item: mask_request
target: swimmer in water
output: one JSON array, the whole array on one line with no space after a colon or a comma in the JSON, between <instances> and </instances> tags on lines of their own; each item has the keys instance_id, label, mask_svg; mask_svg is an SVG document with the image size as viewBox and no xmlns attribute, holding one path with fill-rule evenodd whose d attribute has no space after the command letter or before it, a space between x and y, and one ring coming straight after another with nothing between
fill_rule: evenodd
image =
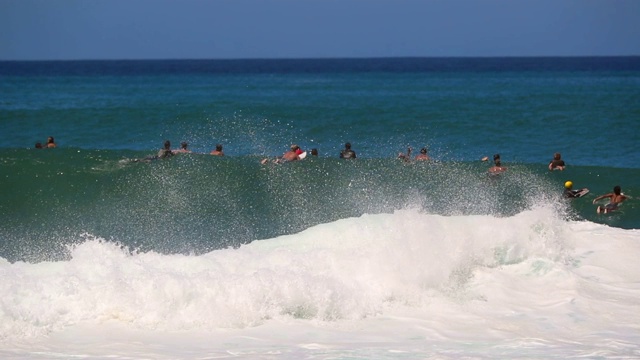
<instances>
[{"instance_id":1,"label":"swimmer in water","mask_svg":"<svg viewBox=\"0 0 640 360\"><path fill-rule=\"evenodd\" d=\"M506 171L507 167L502 167L501 164L500 154L495 154L493 158L494 160L494 166L489 169L488 171L490 175L497 175L502 173Z\"/></svg>"},{"instance_id":2,"label":"swimmer in water","mask_svg":"<svg viewBox=\"0 0 640 360\"><path fill-rule=\"evenodd\" d=\"M427 154L427 148L425 147L423 147L418 155L416 155L415 160L418 161L429 161L430 159L430 158Z\"/></svg>"},{"instance_id":3,"label":"swimmer in water","mask_svg":"<svg viewBox=\"0 0 640 360\"><path fill-rule=\"evenodd\" d=\"M564 185L565 189L564 188L563 196L566 198L575 198L580 197L579 193L586 189L573 190L573 185L572 181L566 181Z\"/></svg>"},{"instance_id":4,"label":"swimmer in water","mask_svg":"<svg viewBox=\"0 0 640 360\"><path fill-rule=\"evenodd\" d=\"M346 144L345 142L345 147L340 153L340 158L345 159L356 159L356 152L351 149L351 145L348 141Z\"/></svg>"},{"instance_id":5,"label":"swimmer in water","mask_svg":"<svg viewBox=\"0 0 640 360\"><path fill-rule=\"evenodd\" d=\"M302 152L299 146L294 144L290 146L290 151L285 152L282 157L281 160L285 161L287 162L300 160L299 154L303 153Z\"/></svg>"},{"instance_id":6,"label":"swimmer in water","mask_svg":"<svg viewBox=\"0 0 640 360\"><path fill-rule=\"evenodd\" d=\"M621 193L621 188L618 184L613 188L613 192L603 195L597 197L593 200L593 204L600 200L606 198L610 198L609 203L603 206L597 206L597 212L598 214L602 213L606 214L618 209L621 203L629 198Z\"/></svg>"},{"instance_id":7,"label":"swimmer in water","mask_svg":"<svg viewBox=\"0 0 640 360\"><path fill-rule=\"evenodd\" d=\"M174 154L179 153L191 153L191 151L187 149L188 145L188 143L186 142L182 142L181 145L180 149L176 150L173 151Z\"/></svg>"},{"instance_id":8,"label":"swimmer in water","mask_svg":"<svg viewBox=\"0 0 640 360\"><path fill-rule=\"evenodd\" d=\"M223 147L221 144L217 144L215 150L211 151L210 154L210 155L219 156L224 156Z\"/></svg>"},{"instance_id":9,"label":"swimmer in water","mask_svg":"<svg viewBox=\"0 0 640 360\"><path fill-rule=\"evenodd\" d=\"M561 158L561 154L559 153L555 153L554 156L553 160L549 163L548 167L550 171L555 170L564 170L565 168L565 163Z\"/></svg>"}]
</instances>

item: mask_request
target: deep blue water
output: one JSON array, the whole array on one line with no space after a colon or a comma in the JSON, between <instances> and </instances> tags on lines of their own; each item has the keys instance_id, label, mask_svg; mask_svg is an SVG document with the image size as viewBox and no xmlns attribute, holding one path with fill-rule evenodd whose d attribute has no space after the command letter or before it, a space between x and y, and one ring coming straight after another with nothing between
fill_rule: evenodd
<instances>
[{"instance_id":1,"label":"deep blue water","mask_svg":"<svg viewBox=\"0 0 640 360\"><path fill-rule=\"evenodd\" d=\"M91 76L97 75L114 76L166 75L173 74L181 75L190 74L251 74L264 73L273 74L296 73L342 73L383 72L398 73L407 72L412 73L435 72L490 72L557 71L564 72L639 71L638 57L628 57L507 57L485 58L375 58L353 59L349 58L323 59L248 59L226 60L123 60L101 61L97 60L77 61L0 61L0 75L23 76Z\"/></svg>"}]
</instances>

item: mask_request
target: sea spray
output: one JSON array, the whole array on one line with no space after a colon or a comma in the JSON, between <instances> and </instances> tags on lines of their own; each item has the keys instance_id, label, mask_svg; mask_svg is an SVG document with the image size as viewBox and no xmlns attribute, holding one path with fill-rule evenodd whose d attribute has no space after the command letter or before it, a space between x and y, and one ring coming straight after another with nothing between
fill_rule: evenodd
<instances>
[{"instance_id":1,"label":"sea spray","mask_svg":"<svg viewBox=\"0 0 640 360\"><path fill-rule=\"evenodd\" d=\"M389 309L408 306L424 309L436 298L469 300L468 287L476 272L485 269L499 269L538 259L563 265L567 257L565 240L567 224L555 217L550 209L529 210L512 217L496 217L488 215L460 216L431 215L415 210L402 210L389 214L367 215L314 226L299 233L258 241L236 248L222 249L199 255L165 255L152 251L147 252L131 251L125 246L85 234L81 243L70 247L70 259L36 264L3 262L2 269L4 281L2 287L4 330L2 337L37 335L86 322L120 321L146 330L244 328L262 324L270 319L296 318L335 321L360 319L386 313Z\"/></svg>"}]
</instances>

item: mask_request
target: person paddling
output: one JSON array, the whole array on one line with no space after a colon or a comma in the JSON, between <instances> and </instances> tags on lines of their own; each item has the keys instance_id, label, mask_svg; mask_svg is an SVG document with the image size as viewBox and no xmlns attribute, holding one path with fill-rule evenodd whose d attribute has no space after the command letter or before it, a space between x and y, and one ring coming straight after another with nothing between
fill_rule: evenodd
<instances>
[{"instance_id":1,"label":"person paddling","mask_svg":"<svg viewBox=\"0 0 640 360\"><path fill-rule=\"evenodd\" d=\"M618 209L621 203L628 199L628 197L622 194L620 185L616 185L613 189L614 192L603 195L597 197L593 200L593 204L600 200L605 198L609 198L610 202L606 205L597 207L597 212L598 214L602 213L606 214Z\"/></svg>"}]
</instances>

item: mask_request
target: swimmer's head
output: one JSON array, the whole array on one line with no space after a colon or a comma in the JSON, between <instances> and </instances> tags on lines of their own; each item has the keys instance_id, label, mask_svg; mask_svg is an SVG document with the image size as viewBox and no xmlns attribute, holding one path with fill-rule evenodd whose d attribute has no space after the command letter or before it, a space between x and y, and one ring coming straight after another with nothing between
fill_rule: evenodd
<instances>
[{"instance_id":1,"label":"swimmer's head","mask_svg":"<svg viewBox=\"0 0 640 360\"><path fill-rule=\"evenodd\" d=\"M570 189L574 186L573 185L572 181L566 181L564 185L566 189Z\"/></svg>"},{"instance_id":2,"label":"swimmer's head","mask_svg":"<svg viewBox=\"0 0 640 360\"><path fill-rule=\"evenodd\" d=\"M613 190L614 190L614 194L619 195L621 194L621 187L618 185L616 185Z\"/></svg>"},{"instance_id":3,"label":"swimmer's head","mask_svg":"<svg viewBox=\"0 0 640 360\"><path fill-rule=\"evenodd\" d=\"M427 149L426 148L422 148L420 151L421 154L426 154L427 153Z\"/></svg>"}]
</instances>

